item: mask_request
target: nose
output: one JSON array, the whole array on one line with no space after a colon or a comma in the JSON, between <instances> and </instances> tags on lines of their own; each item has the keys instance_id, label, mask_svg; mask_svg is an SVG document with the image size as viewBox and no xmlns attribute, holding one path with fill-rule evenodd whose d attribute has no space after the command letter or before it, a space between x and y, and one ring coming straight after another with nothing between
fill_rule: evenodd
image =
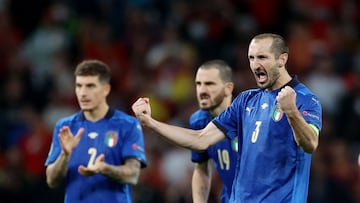
<instances>
[{"instance_id":1,"label":"nose","mask_svg":"<svg viewBox=\"0 0 360 203\"><path fill-rule=\"evenodd\" d=\"M206 92L207 90L207 89L206 85L203 84L199 84L197 87L198 94L199 92L200 94Z\"/></svg>"},{"instance_id":2,"label":"nose","mask_svg":"<svg viewBox=\"0 0 360 203\"><path fill-rule=\"evenodd\" d=\"M259 60L255 59L251 60L250 61L250 66L252 69L256 69L262 66L261 65L261 64Z\"/></svg>"},{"instance_id":3,"label":"nose","mask_svg":"<svg viewBox=\"0 0 360 203\"><path fill-rule=\"evenodd\" d=\"M85 87L78 87L77 90L77 95L81 97L84 97L87 93L87 91Z\"/></svg>"}]
</instances>

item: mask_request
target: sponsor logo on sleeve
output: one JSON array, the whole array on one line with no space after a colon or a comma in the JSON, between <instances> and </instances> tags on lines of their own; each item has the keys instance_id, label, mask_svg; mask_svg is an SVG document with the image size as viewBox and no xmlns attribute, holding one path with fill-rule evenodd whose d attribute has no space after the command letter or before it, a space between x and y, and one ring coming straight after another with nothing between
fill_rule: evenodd
<instances>
[{"instance_id":1,"label":"sponsor logo on sleeve","mask_svg":"<svg viewBox=\"0 0 360 203\"><path fill-rule=\"evenodd\" d=\"M135 143L133 144L132 145L132 149L134 150L138 150L142 152L144 152L144 149L140 146Z\"/></svg>"},{"instance_id":2,"label":"sponsor logo on sleeve","mask_svg":"<svg viewBox=\"0 0 360 203\"><path fill-rule=\"evenodd\" d=\"M312 114L307 111L303 111L302 114L304 117L310 117L315 119L320 120L320 117L316 115Z\"/></svg>"}]
</instances>

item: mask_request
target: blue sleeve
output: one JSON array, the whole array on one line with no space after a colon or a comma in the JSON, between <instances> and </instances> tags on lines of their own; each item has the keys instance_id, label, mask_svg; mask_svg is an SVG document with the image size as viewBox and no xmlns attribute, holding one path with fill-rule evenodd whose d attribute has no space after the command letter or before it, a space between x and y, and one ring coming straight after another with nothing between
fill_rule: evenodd
<instances>
[{"instance_id":1,"label":"blue sleeve","mask_svg":"<svg viewBox=\"0 0 360 203\"><path fill-rule=\"evenodd\" d=\"M208 120L203 119L199 119L201 118L199 110L191 115L189 121L189 125L190 129L197 130L204 128L208 123L210 121L207 121L212 119L208 118ZM191 153L191 161L194 162L203 162L209 160L210 158L207 151L200 152L192 150Z\"/></svg>"},{"instance_id":2,"label":"blue sleeve","mask_svg":"<svg viewBox=\"0 0 360 203\"><path fill-rule=\"evenodd\" d=\"M299 95L298 98L299 96L298 102L301 103L303 103L299 106L299 110L306 121L307 123L315 125L318 129L320 131L322 127L322 108L318 98L315 96L311 94L307 94L309 95Z\"/></svg>"},{"instance_id":3,"label":"blue sleeve","mask_svg":"<svg viewBox=\"0 0 360 203\"><path fill-rule=\"evenodd\" d=\"M147 159L145 153L145 147L143 133L141 126L138 120L134 119L132 124L133 125L129 127L130 131L128 135L126 135L126 139L124 139L123 148L122 154L126 157L130 158L134 158L140 161L142 166L142 167L146 167L147 163Z\"/></svg>"},{"instance_id":4,"label":"blue sleeve","mask_svg":"<svg viewBox=\"0 0 360 203\"><path fill-rule=\"evenodd\" d=\"M52 142L48 156L46 160L45 165L46 166L56 161L57 158L60 154L62 149L61 146L59 139L59 131L62 126L63 126L63 122L59 121L60 122L57 122L54 128L52 138Z\"/></svg>"},{"instance_id":5,"label":"blue sleeve","mask_svg":"<svg viewBox=\"0 0 360 203\"><path fill-rule=\"evenodd\" d=\"M242 120L241 116L243 113L241 112L243 108L242 107L243 103L242 98L244 98L240 95L236 97L230 106L220 114L212 121L228 138L233 139L242 133L241 120Z\"/></svg>"}]
</instances>

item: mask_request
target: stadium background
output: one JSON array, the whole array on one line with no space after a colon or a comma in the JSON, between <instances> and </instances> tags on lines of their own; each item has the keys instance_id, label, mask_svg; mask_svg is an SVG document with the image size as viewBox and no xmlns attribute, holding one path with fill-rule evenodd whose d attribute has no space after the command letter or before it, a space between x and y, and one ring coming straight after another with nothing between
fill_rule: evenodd
<instances>
[{"instance_id":1,"label":"stadium background","mask_svg":"<svg viewBox=\"0 0 360 203\"><path fill-rule=\"evenodd\" d=\"M130 107L138 96L149 96L152 101L154 117L162 120L186 127L189 115L197 108L193 81L196 67L206 60L218 58L226 60L233 67L235 74L235 92L255 86L247 61L247 46L252 36L261 32L273 32L285 36L289 43L290 55L288 69L308 85L320 98L324 108L323 127L318 150L314 153L310 184L309 203L360 203L360 48L360 6L358 0L127 0L0 0L0 195L0 203L22 203L63 202L63 189L51 190L45 184L44 162L51 142L52 127L57 119L70 114L78 109L73 90L73 70L76 63L85 58L97 58L109 64L113 72L113 89L109 102L114 106L132 114ZM191 203L191 181L192 167L189 151L170 144L145 130L146 150L150 165L142 171L139 183L134 189L134 203ZM216 176L209 203L216 203L220 185Z\"/></svg>"}]
</instances>

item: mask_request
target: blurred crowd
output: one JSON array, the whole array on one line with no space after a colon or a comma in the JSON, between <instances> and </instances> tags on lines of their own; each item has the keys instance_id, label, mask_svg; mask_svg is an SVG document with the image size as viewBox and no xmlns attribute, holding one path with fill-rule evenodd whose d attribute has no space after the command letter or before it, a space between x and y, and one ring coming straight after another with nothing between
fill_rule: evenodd
<instances>
[{"instance_id":1,"label":"blurred crowd","mask_svg":"<svg viewBox=\"0 0 360 203\"><path fill-rule=\"evenodd\" d=\"M63 187L52 191L46 186L44 162L50 147L53 126L57 120L78 110L74 89L73 71L76 64L83 59L96 58L109 64L113 71L112 88L109 104L132 115L131 104L140 96L150 96L154 118L186 127L190 115L197 107L194 80L196 67L208 59L222 59L228 62L234 70L235 96L242 90L256 87L247 59L247 47L252 36L262 32L271 32L283 35L287 39L290 50L288 68L291 73L295 74L319 96L323 106L323 126L318 150L314 153L310 180L309 203L360 203L360 4L358 0L34 0L30 1L16 0L0 0L0 203L63 202ZM190 151L173 146L144 128L146 148L149 164L142 172L139 184L134 187L134 203L191 203L191 178L193 166L190 160ZM217 195L221 185L215 173L214 180L209 203L218 203Z\"/></svg>"}]
</instances>

